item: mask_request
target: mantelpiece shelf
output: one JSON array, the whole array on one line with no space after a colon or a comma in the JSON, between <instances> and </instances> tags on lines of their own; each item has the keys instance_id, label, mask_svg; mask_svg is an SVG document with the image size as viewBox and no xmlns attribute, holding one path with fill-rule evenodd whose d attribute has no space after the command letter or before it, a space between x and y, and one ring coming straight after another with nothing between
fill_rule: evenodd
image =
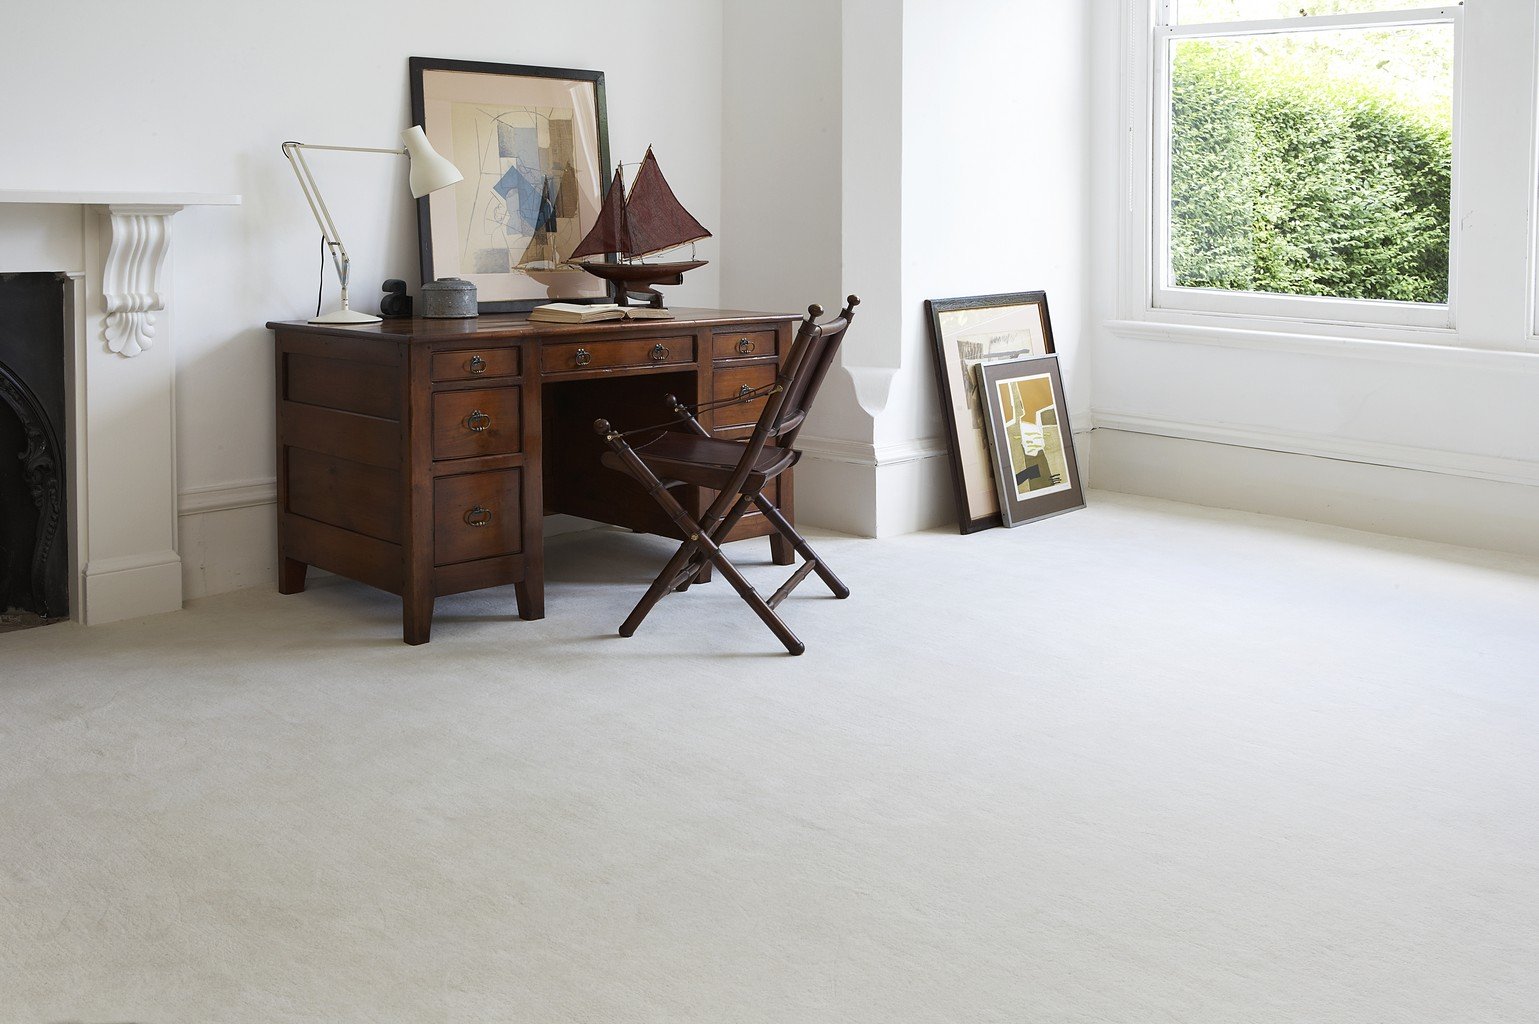
<instances>
[{"instance_id":1,"label":"mantelpiece shelf","mask_svg":"<svg viewBox=\"0 0 1539 1024\"><path fill-rule=\"evenodd\" d=\"M53 190L0 189L0 204L109 205L206 206L232 206L241 204L243 198L237 194L225 194L185 192Z\"/></svg>"}]
</instances>

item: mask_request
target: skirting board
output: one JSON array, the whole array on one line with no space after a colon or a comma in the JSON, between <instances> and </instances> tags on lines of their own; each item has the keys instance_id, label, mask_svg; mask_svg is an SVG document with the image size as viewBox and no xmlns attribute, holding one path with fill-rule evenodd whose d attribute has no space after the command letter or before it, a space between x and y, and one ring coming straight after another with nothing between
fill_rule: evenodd
<instances>
[{"instance_id":1,"label":"skirting board","mask_svg":"<svg viewBox=\"0 0 1539 1024\"><path fill-rule=\"evenodd\" d=\"M1539 488L1525 483L1242 446L1236 444L1099 427L1092 433L1096 488L1305 520L1391 535L1529 555L1539 555L1539 538L1532 526L1539 518Z\"/></svg>"},{"instance_id":2,"label":"skirting board","mask_svg":"<svg viewBox=\"0 0 1539 1024\"><path fill-rule=\"evenodd\" d=\"M938 438L918 439L895 444L880 445L829 438L802 437L796 445L804 454L795 471L795 499L798 522L859 536L884 537L940 526L952 518L949 478L944 442Z\"/></svg>"},{"instance_id":3,"label":"skirting board","mask_svg":"<svg viewBox=\"0 0 1539 1024\"><path fill-rule=\"evenodd\" d=\"M956 515L946 446L941 438L925 438L882 445L827 438L802 437L797 444L804 454L796 470L796 505L799 522L860 536L883 537L954 525ZM179 523L184 595L191 599L270 582L276 578L275 481L268 479L186 489L179 498ZM546 536L593 528L599 524L565 516L547 517ZM1090 431L1074 432L1082 475L1088 477Z\"/></svg>"},{"instance_id":4,"label":"skirting board","mask_svg":"<svg viewBox=\"0 0 1539 1024\"><path fill-rule=\"evenodd\" d=\"M272 586L276 580L276 481L266 479L187 489L180 493L179 505L179 538L183 595L187 600L219 594L251 586ZM547 537L599 527L596 523L573 516L547 516L545 531ZM318 570L312 570L312 577L325 575Z\"/></svg>"},{"instance_id":5,"label":"skirting board","mask_svg":"<svg viewBox=\"0 0 1539 1024\"><path fill-rule=\"evenodd\" d=\"M277 531L274 499L265 503L182 513L179 522L179 543L182 555L183 593L188 600L219 594L252 586L273 586L277 578Z\"/></svg>"},{"instance_id":6,"label":"skirting board","mask_svg":"<svg viewBox=\"0 0 1539 1024\"><path fill-rule=\"evenodd\" d=\"M800 523L865 537L887 537L929 529L956 526L955 500L947 448L942 438L925 438L882 446L829 438L802 437L796 445L804 454L796 469L796 510ZM1091 430L1076 430L1073 435L1082 477L1088 479Z\"/></svg>"},{"instance_id":7,"label":"skirting board","mask_svg":"<svg viewBox=\"0 0 1539 1024\"><path fill-rule=\"evenodd\" d=\"M80 619L85 625L95 625L180 610L183 597L180 585L181 567L177 552L167 550L143 555L92 561L81 572L81 593L74 599L84 611Z\"/></svg>"},{"instance_id":8,"label":"skirting board","mask_svg":"<svg viewBox=\"0 0 1539 1024\"><path fill-rule=\"evenodd\" d=\"M178 498L179 546L182 557L183 595L189 600L253 586L272 584L276 579L276 485L274 479L258 479L183 490Z\"/></svg>"}]
</instances>

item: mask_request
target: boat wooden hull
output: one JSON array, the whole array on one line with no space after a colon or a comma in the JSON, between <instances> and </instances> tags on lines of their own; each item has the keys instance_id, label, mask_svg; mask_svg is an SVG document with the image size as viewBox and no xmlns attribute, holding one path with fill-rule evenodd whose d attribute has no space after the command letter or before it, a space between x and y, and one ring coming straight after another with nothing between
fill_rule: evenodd
<instances>
[{"instance_id":1,"label":"boat wooden hull","mask_svg":"<svg viewBox=\"0 0 1539 1024\"><path fill-rule=\"evenodd\" d=\"M662 307L662 295L654 289L656 285L680 285L683 273L708 264L704 259L661 263L582 263L582 268L590 274L615 285L617 292L615 303L628 306L631 293L647 297L651 305Z\"/></svg>"}]
</instances>

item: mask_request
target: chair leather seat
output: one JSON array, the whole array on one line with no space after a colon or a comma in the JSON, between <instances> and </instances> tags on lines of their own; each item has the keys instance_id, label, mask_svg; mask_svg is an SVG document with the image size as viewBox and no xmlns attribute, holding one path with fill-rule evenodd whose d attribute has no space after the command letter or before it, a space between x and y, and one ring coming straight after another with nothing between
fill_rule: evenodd
<instances>
[{"instance_id":1,"label":"chair leather seat","mask_svg":"<svg viewBox=\"0 0 1539 1024\"><path fill-rule=\"evenodd\" d=\"M666 481L676 481L721 490L727 483L743 457L745 442L709 438L692 433L667 431L655 439L632 447L635 452L654 474ZM753 465L745 486L755 489L794 465L800 454L793 449L765 447ZM606 452L602 457L603 466L625 472L624 464L615 452Z\"/></svg>"}]
</instances>

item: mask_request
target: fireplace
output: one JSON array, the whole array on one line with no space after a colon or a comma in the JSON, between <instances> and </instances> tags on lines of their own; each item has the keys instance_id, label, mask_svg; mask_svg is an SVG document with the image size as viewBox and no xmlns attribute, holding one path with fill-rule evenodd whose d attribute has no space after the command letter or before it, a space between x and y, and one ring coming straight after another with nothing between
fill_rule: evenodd
<instances>
[{"instance_id":1,"label":"fireplace","mask_svg":"<svg viewBox=\"0 0 1539 1024\"><path fill-rule=\"evenodd\" d=\"M0 359L0 550L0 613L9 606L38 607L88 625L171 611L182 605L182 565L179 553L175 381L175 298L172 292L171 222L186 206L236 206L240 196L157 192L24 191L0 189L0 276L40 291L33 298L38 309L48 308L53 326Z\"/></svg>"},{"instance_id":2,"label":"fireplace","mask_svg":"<svg viewBox=\"0 0 1539 1024\"><path fill-rule=\"evenodd\" d=\"M67 535L66 339L69 277L61 273L0 274L0 617L0 625L16 625L65 617L69 609L69 539Z\"/></svg>"}]
</instances>

